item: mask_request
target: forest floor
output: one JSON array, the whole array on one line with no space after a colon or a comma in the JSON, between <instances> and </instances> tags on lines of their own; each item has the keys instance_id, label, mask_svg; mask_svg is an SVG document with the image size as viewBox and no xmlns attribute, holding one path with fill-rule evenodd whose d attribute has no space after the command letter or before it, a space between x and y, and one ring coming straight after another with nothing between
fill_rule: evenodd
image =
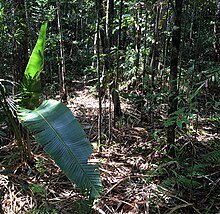
<instances>
[{"instance_id":1,"label":"forest floor","mask_svg":"<svg viewBox=\"0 0 220 214\"><path fill-rule=\"evenodd\" d=\"M73 82L69 100L67 105L82 125L95 151L91 157L91 162L97 163L100 167L103 188L102 197L95 202L92 213L108 214L113 213L117 214L180 213L218 213L220 209L220 172L219 168L220 162L220 148L219 121L208 121L201 117L197 126L196 134L179 136L177 143L179 149L178 158L169 158L166 154L165 129L158 119L155 123L141 121L141 114L136 107L122 99L122 111L125 116L117 121L115 125L111 124L110 132L108 120L109 104L108 100L103 101L102 140L102 150L98 151L96 146L98 137L97 129L98 107L98 99L91 91L91 84L80 79ZM56 165L42 150L37 144L33 141L32 150L34 161L32 165L20 160L20 155L14 142L10 142L0 148L0 202L0 213L10 214L15 213L59 213L63 214L80 213L88 213L87 202Z\"/></svg>"}]
</instances>

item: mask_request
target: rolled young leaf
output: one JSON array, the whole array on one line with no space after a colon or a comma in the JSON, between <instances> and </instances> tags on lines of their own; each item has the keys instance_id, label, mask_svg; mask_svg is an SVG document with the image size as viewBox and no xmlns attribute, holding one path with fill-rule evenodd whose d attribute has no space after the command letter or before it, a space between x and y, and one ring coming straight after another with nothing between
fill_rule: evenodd
<instances>
[{"instance_id":1,"label":"rolled young leaf","mask_svg":"<svg viewBox=\"0 0 220 214\"><path fill-rule=\"evenodd\" d=\"M39 144L43 145L44 149L52 158L72 182L73 182L83 191L85 191L90 194L90 198L93 199L99 197L102 190L100 175L96 165L88 164L88 159L92 152L91 146L84 131L72 113L63 103L53 100L45 100L36 110L19 109L18 113L18 117L21 123L29 129L34 135L36 140Z\"/></svg>"},{"instance_id":2,"label":"rolled young leaf","mask_svg":"<svg viewBox=\"0 0 220 214\"><path fill-rule=\"evenodd\" d=\"M21 90L23 95L23 99L22 102L24 107L29 109L33 109L38 106L39 98L41 94L41 83L39 78L40 72L41 72L43 68L44 58L44 54L43 54L45 46L46 36L47 23L46 22L42 24L38 38L38 39L35 46L33 50L30 58L25 71L24 74Z\"/></svg>"}]
</instances>

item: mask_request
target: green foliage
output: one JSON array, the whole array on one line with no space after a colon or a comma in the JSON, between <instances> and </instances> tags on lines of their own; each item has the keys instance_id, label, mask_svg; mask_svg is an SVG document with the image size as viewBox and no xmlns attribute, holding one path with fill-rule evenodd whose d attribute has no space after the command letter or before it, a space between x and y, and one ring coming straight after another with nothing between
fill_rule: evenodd
<instances>
[{"instance_id":1,"label":"green foliage","mask_svg":"<svg viewBox=\"0 0 220 214\"><path fill-rule=\"evenodd\" d=\"M56 209L52 209L48 207L44 208L36 208L32 210L30 210L24 213L27 214L59 214L59 213Z\"/></svg>"},{"instance_id":2,"label":"green foliage","mask_svg":"<svg viewBox=\"0 0 220 214\"><path fill-rule=\"evenodd\" d=\"M39 78L40 72L41 72L43 68L44 58L44 51L46 36L47 23L43 23L45 24L42 24L37 42L34 48L30 58L24 74L24 78L23 78L21 91L24 98L22 100L24 107L31 109L33 109L38 106L39 100L39 98L41 94L41 83Z\"/></svg>"},{"instance_id":3,"label":"green foliage","mask_svg":"<svg viewBox=\"0 0 220 214\"><path fill-rule=\"evenodd\" d=\"M205 84L206 83L202 83L199 87L194 90L190 91L187 91L178 96L179 100L179 105L180 105L177 111L173 112L168 119L164 121L164 126L167 127L171 125L176 124L179 129L182 129L184 124L189 124L192 119L194 119L194 114L192 113L198 112L198 104L196 101L196 100L198 96ZM188 89L191 90L191 89L192 88Z\"/></svg>"},{"instance_id":4,"label":"green foliage","mask_svg":"<svg viewBox=\"0 0 220 214\"><path fill-rule=\"evenodd\" d=\"M186 113L187 108L179 108L178 111L175 112L170 115L169 120L168 118L165 122L164 120L164 126L167 127L176 123L179 128L182 129L184 123L185 124L189 124L189 118L193 117L192 116L192 114L188 112Z\"/></svg>"},{"instance_id":5,"label":"green foliage","mask_svg":"<svg viewBox=\"0 0 220 214\"><path fill-rule=\"evenodd\" d=\"M101 184L100 175L97 170L97 166L87 164L88 159L92 152L91 147L85 133L69 109L63 104L57 101L53 100L44 101L36 110L19 109L18 114L19 119L23 125L27 127L35 136L37 142L44 146L44 150L54 159L57 164L67 176L72 181L78 185L82 190L89 194L92 199L99 197L101 192Z\"/></svg>"},{"instance_id":6,"label":"green foliage","mask_svg":"<svg viewBox=\"0 0 220 214\"><path fill-rule=\"evenodd\" d=\"M143 97L135 94L133 93L120 92L120 96L121 96L126 99L132 102L139 102L143 101Z\"/></svg>"},{"instance_id":7,"label":"green foliage","mask_svg":"<svg viewBox=\"0 0 220 214\"><path fill-rule=\"evenodd\" d=\"M6 137L6 133L4 131L0 130L0 139Z\"/></svg>"},{"instance_id":8,"label":"green foliage","mask_svg":"<svg viewBox=\"0 0 220 214\"><path fill-rule=\"evenodd\" d=\"M37 158L35 166L37 171L41 174L39 175L44 175L45 171L46 173L46 168L44 159L42 158Z\"/></svg>"},{"instance_id":9,"label":"green foliage","mask_svg":"<svg viewBox=\"0 0 220 214\"><path fill-rule=\"evenodd\" d=\"M6 158L0 162L3 164L10 165L11 165L15 164L14 163L19 161L20 159L20 152L16 152L12 153L8 158Z\"/></svg>"},{"instance_id":10,"label":"green foliage","mask_svg":"<svg viewBox=\"0 0 220 214\"><path fill-rule=\"evenodd\" d=\"M13 86L14 88L14 84L12 81L0 79L0 93L1 91L0 98L0 112L1 110L3 114L2 115L8 119L5 120L4 118L4 122L6 122L9 128L15 135L17 142L17 143L21 150L22 146L22 142L21 135L18 128L16 119L15 112L16 109L14 100L11 98L10 97ZM4 134L4 133L5 132L1 131L3 137ZM0 125L2 125L1 120L0 123L1 123Z\"/></svg>"},{"instance_id":11,"label":"green foliage","mask_svg":"<svg viewBox=\"0 0 220 214\"><path fill-rule=\"evenodd\" d=\"M191 175L194 176L200 176L205 174L206 172L207 167L209 167L209 164L204 161L203 163L193 164L195 165L189 166L186 165L186 172Z\"/></svg>"},{"instance_id":12,"label":"green foliage","mask_svg":"<svg viewBox=\"0 0 220 214\"><path fill-rule=\"evenodd\" d=\"M27 3L29 8L30 14L34 22L41 23L47 21L52 21L54 19L55 15L55 9L53 5L47 0L38 0L34 1L30 1Z\"/></svg>"},{"instance_id":13,"label":"green foliage","mask_svg":"<svg viewBox=\"0 0 220 214\"><path fill-rule=\"evenodd\" d=\"M204 154L204 159L207 161L214 162L216 164L220 163L220 148L219 148L216 150L212 151L205 155Z\"/></svg>"},{"instance_id":14,"label":"green foliage","mask_svg":"<svg viewBox=\"0 0 220 214\"><path fill-rule=\"evenodd\" d=\"M196 110L195 107L195 103L197 102L194 102L198 96L205 84L206 83L202 83L199 87L192 91L192 93L190 90L189 96L187 98L187 102L189 106L189 109L192 110Z\"/></svg>"},{"instance_id":15,"label":"green foliage","mask_svg":"<svg viewBox=\"0 0 220 214\"><path fill-rule=\"evenodd\" d=\"M6 125L6 117L5 119L6 114L5 114L6 112L5 105L4 101L3 96L7 96L5 95L6 91L4 83L4 81L0 79L0 92L1 90L0 99L0 105L1 103L0 108L0 142L7 136L6 132L6 128L4 127L8 127Z\"/></svg>"},{"instance_id":16,"label":"green foliage","mask_svg":"<svg viewBox=\"0 0 220 214\"><path fill-rule=\"evenodd\" d=\"M186 176L181 175L177 175L177 176L167 178L167 179L162 181L161 184L161 186L168 188L173 187L173 188L177 186L185 188L198 188L202 186L202 183L201 183Z\"/></svg>"},{"instance_id":17,"label":"green foliage","mask_svg":"<svg viewBox=\"0 0 220 214\"><path fill-rule=\"evenodd\" d=\"M38 195L38 194L43 197L46 198L48 193L47 192L46 188L44 186L37 184L33 184L31 187L31 189L34 195Z\"/></svg>"},{"instance_id":18,"label":"green foliage","mask_svg":"<svg viewBox=\"0 0 220 214\"><path fill-rule=\"evenodd\" d=\"M174 189L177 188L189 188L201 189L204 185L199 178L199 176L205 175L207 167L209 166L208 163L201 163L195 164L191 166L186 161L174 160L165 160L164 159L165 163L161 163L150 174L153 177L158 176L161 181L160 185L163 187L168 188Z\"/></svg>"},{"instance_id":19,"label":"green foliage","mask_svg":"<svg viewBox=\"0 0 220 214\"><path fill-rule=\"evenodd\" d=\"M92 204L91 200L85 199L80 199L78 200L73 202L73 213L83 214L87 214L91 213L92 208L93 204Z\"/></svg>"},{"instance_id":20,"label":"green foliage","mask_svg":"<svg viewBox=\"0 0 220 214\"><path fill-rule=\"evenodd\" d=\"M179 203L174 199L189 201L189 195L191 195L190 199L192 203L196 203L198 199L205 192L209 192L207 196L205 202L209 204L206 208L201 211L208 211L205 213L214 213L212 208L210 204L214 201L218 200L217 193L218 195L219 189L215 185L214 181L218 180L218 172L217 168L215 168L219 166L219 140L215 139L205 143L202 147L201 142L194 142L187 148L190 144L182 145L175 145L177 153L176 156L179 158L164 158L156 163L151 171L146 173L149 175L148 182L151 182L155 180L159 180L155 195L152 200L158 200L158 203L167 199L166 203ZM192 155L192 150L196 152L195 156ZM171 193L166 194L166 191L170 191ZM209 190L211 184L212 191Z\"/></svg>"},{"instance_id":21,"label":"green foliage","mask_svg":"<svg viewBox=\"0 0 220 214\"><path fill-rule=\"evenodd\" d=\"M37 42L33 50L27 66L24 75L24 79L28 79L30 78L34 80L36 80L39 76L39 75L43 68L43 59L45 43L46 35L47 23L45 22L41 27Z\"/></svg>"},{"instance_id":22,"label":"green foliage","mask_svg":"<svg viewBox=\"0 0 220 214\"><path fill-rule=\"evenodd\" d=\"M121 68L125 71L123 77L127 82L127 84L131 84L136 80L134 79L138 77L135 76L136 67L135 69L135 64L136 54L134 49L131 48L133 47L128 47L125 54L121 54L121 58L122 63L121 62L120 68ZM122 60L124 57L125 59L126 60Z\"/></svg>"},{"instance_id":23,"label":"green foliage","mask_svg":"<svg viewBox=\"0 0 220 214\"><path fill-rule=\"evenodd\" d=\"M52 83L46 83L44 87L44 89L46 92L46 94L50 96L51 95L57 94L56 93L58 90L59 92L60 85L58 83L54 82Z\"/></svg>"}]
</instances>

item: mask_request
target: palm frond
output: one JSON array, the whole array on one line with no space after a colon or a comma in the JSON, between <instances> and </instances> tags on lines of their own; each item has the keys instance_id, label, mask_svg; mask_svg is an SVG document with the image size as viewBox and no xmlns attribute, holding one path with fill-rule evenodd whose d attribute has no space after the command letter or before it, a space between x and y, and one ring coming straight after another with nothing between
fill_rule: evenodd
<instances>
[{"instance_id":1,"label":"palm frond","mask_svg":"<svg viewBox=\"0 0 220 214\"><path fill-rule=\"evenodd\" d=\"M91 146L84 131L70 110L63 104L54 100L45 100L38 108L34 110L20 109L18 112L19 119L23 125L30 129L30 130L34 135L37 142L44 146L44 149L52 158L67 176L73 182L84 191L88 192L92 199L99 197L102 187L101 185L100 174L95 165L88 164L88 159L92 152Z\"/></svg>"},{"instance_id":2,"label":"palm frond","mask_svg":"<svg viewBox=\"0 0 220 214\"><path fill-rule=\"evenodd\" d=\"M206 170L208 166L208 164L204 163L202 164L197 164L190 166L189 166L186 168L187 174L191 174L193 176L197 176L204 175L206 172Z\"/></svg>"},{"instance_id":3,"label":"palm frond","mask_svg":"<svg viewBox=\"0 0 220 214\"><path fill-rule=\"evenodd\" d=\"M210 152L205 155L204 154L204 159L205 161L209 161L218 162L219 164L220 160L220 149L218 148L217 150L213 151Z\"/></svg>"},{"instance_id":4,"label":"palm frond","mask_svg":"<svg viewBox=\"0 0 220 214\"><path fill-rule=\"evenodd\" d=\"M187 177L183 175L179 175L175 177L175 176L170 177L166 179L161 182L161 186L165 187L166 188L174 188L175 184L176 185L189 188L191 187L198 188L202 186L203 185L199 182L193 179Z\"/></svg>"}]
</instances>

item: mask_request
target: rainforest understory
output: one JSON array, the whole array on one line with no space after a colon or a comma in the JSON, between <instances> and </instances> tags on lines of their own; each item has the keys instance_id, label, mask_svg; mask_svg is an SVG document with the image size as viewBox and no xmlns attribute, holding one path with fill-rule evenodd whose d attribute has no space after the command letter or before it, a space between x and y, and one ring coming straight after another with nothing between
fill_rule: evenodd
<instances>
[{"instance_id":1,"label":"rainforest understory","mask_svg":"<svg viewBox=\"0 0 220 214\"><path fill-rule=\"evenodd\" d=\"M82 125L93 148L93 153L89 160L99 165L103 188L102 196L96 200L91 209L87 200L67 178L51 159L44 153L41 147L32 139L31 145L32 149L33 163L27 163L24 159L21 163L20 154L14 141L6 137L2 143L0 150L0 185L1 213L131 213L216 213L220 210L219 168L220 152L219 141L220 120L214 118L219 118L219 109L214 109L207 106L190 121L190 127L184 127L189 131L184 133L179 129L175 147L177 152L176 157L169 157L166 153L165 128L161 120L163 116L160 110L154 108L154 119L153 123L141 120L141 112L126 99L122 99L122 108L123 116L119 118L111 130L111 139L106 135L102 135L101 151L97 147L97 128L98 100L95 92L91 92L92 85L89 80L80 77L73 82L67 105ZM107 121L110 100L106 97L103 101L103 111L102 130L106 130L108 126ZM59 95L54 98L59 100Z\"/></svg>"}]
</instances>

